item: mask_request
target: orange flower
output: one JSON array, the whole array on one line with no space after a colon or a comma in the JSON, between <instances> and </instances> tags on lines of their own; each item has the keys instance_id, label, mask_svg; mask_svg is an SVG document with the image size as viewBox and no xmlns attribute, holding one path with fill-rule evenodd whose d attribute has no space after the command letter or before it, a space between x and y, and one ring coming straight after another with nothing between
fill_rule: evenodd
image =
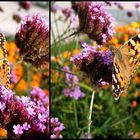
<instances>
[{"instance_id":1,"label":"orange flower","mask_svg":"<svg viewBox=\"0 0 140 140\"><path fill-rule=\"evenodd\" d=\"M55 57L51 60L55 62L60 62L61 61L59 57Z\"/></svg>"},{"instance_id":2,"label":"orange flower","mask_svg":"<svg viewBox=\"0 0 140 140\"><path fill-rule=\"evenodd\" d=\"M113 45L119 44L118 43L118 39L119 38L115 37L113 38L108 42Z\"/></svg>"},{"instance_id":3,"label":"orange flower","mask_svg":"<svg viewBox=\"0 0 140 140\"><path fill-rule=\"evenodd\" d=\"M27 91L28 86L25 80L23 79L21 80L20 81L17 86L16 89L16 90L21 91Z\"/></svg>"},{"instance_id":4,"label":"orange flower","mask_svg":"<svg viewBox=\"0 0 140 140\"><path fill-rule=\"evenodd\" d=\"M0 127L0 138L6 138L7 136L7 130L3 128Z\"/></svg>"},{"instance_id":5,"label":"orange flower","mask_svg":"<svg viewBox=\"0 0 140 140\"><path fill-rule=\"evenodd\" d=\"M134 97L138 97L139 96L139 92L137 90L134 94Z\"/></svg>"},{"instance_id":6,"label":"orange flower","mask_svg":"<svg viewBox=\"0 0 140 140\"><path fill-rule=\"evenodd\" d=\"M11 41L11 42L6 43L8 42L6 42L5 46L8 54L8 58L9 62L14 63L16 62L19 57L18 53L17 49L18 50L16 46L15 42Z\"/></svg>"},{"instance_id":7,"label":"orange flower","mask_svg":"<svg viewBox=\"0 0 140 140\"><path fill-rule=\"evenodd\" d=\"M47 96L49 96L49 91L50 90L46 89L44 90Z\"/></svg>"},{"instance_id":8,"label":"orange flower","mask_svg":"<svg viewBox=\"0 0 140 140\"><path fill-rule=\"evenodd\" d=\"M138 139L139 137L138 133L135 133L133 136L134 139Z\"/></svg>"},{"instance_id":9,"label":"orange flower","mask_svg":"<svg viewBox=\"0 0 140 140\"><path fill-rule=\"evenodd\" d=\"M78 49L74 49L72 54L75 55L79 54L79 50Z\"/></svg>"},{"instance_id":10,"label":"orange flower","mask_svg":"<svg viewBox=\"0 0 140 140\"><path fill-rule=\"evenodd\" d=\"M126 34L124 34L124 41L128 41L129 40L129 36Z\"/></svg>"},{"instance_id":11,"label":"orange flower","mask_svg":"<svg viewBox=\"0 0 140 140\"><path fill-rule=\"evenodd\" d=\"M135 78L134 76L133 82L136 83L139 81L139 77L137 75Z\"/></svg>"},{"instance_id":12,"label":"orange flower","mask_svg":"<svg viewBox=\"0 0 140 140\"><path fill-rule=\"evenodd\" d=\"M59 72L57 71L55 71L51 77L51 83L56 83L59 77Z\"/></svg>"},{"instance_id":13,"label":"orange flower","mask_svg":"<svg viewBox=\"0 0 140 140\"><path fill-rule=\"evenodd\" d=\"M23 74L23 69L21 65L19 64L17 65L16 65L14 69L16 77L17 77L17 80L19 80Z\"/></svg>"},{"instance_id":14,"label":"orange flower","mask_svg":"<svg viewBox=\"0 0 140 140\"><path fill-rule=\"evenodd\" d=\"M39 82L35 80L32 80L30 84L32 88L33 87L35 86L39 87Z\"/></svg>"},{"instance_id":15,"label":"orange flower","mask_svg":"<svg viewBox=\"0 0 140 140\"><path fill-rule=\"evenodd\" d=\"M63 57L69 59L70 59L71 55L70 56L70 52L66 51L63 53Z\"/></svg>"},{"instance_id":16,"label":"orange flower","mask_svg":"<svg viewBox=\"0 0 140 140\"><path fill-rule=\"evenodd\" d=\"M132 107L134 107L134 109L137 105L137 101L133 100L132 103Z\"/></svg>"},{"instance_id":17,"label":"orange flower","mask_svg":"<svg viewBox=\"0 0 140 140\"><path fill-rule=\"evenodd\" d=\"M13 89L14 85L13 83L10 83L10 87L8 88Z\"/></svg>"},{"instance_id":18,"label":"orange flower","mask_svg":"<svg viewBox=\"0 0 140 140\"><path fill-rule=\"evenodd\" d=\"M103 47L101 48L104 52L105 51L109 49L105 46L101 46Z\"/></svg>"}]
</instances>

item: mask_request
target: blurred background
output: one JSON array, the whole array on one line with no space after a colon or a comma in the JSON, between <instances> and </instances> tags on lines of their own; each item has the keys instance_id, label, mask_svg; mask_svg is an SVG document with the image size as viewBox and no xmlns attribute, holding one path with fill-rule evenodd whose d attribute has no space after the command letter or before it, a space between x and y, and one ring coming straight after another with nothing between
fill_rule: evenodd
<instances>
[{"instance_id":1,"label":"blurred background","mask_svg":"<svg viewBox=\"0 0 140 140\"><path fill-rule=\"evenodd\" d=\"M49 18L49 15L48 8L49 10L48 6L49 6L48 2L42 1L43 2L35 1L37 2L32 2L32 7L27 10L26 10L23 8L20 9L19 2L9 2L5 1L7 2L0 2L0 10L1 8L0 13L0 32L2 32L8 35L14 35L16 31L16 29L19 23L18 23L14 20L13 19L13 15L17 14L18 15L22 17L23 17L28 14L40 13L42 15L47 16L45 17Z\"/></svg>"}]
</instances>

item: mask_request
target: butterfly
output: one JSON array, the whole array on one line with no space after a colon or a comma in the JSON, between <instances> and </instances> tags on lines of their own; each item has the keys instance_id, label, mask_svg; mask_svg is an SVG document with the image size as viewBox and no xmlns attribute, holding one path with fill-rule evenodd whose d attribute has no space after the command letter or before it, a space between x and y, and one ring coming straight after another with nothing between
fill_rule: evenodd
<instances>
[{"instance_id":1,"label":"butterfly","mask_svg":"<svg viewBox=\"0 0 140 140\"><path fill-rule=\"evenodd\" d=\"M9 88L10 80L10 66L9 62L7 58L7 52L5 48L5 38L3 34L1 32L0 35L0 84L6 88Z\"/></svg>"},{"instance_id":2,"label":"butterfly","mask_svg":"<svg viewBox=\"0 0 140 140\"><path fill-rule=\"evenodd\" d=\"M140 34L137 35L130 39L122 46L118 50L118 48L111 47L111 50L113 54L113 64L112 81L112 87L115 101L116 100L118 100L121 94L126 92L131 79L134 75L135 71L137 70L140 65Z\"/></svg>"}]
</instances>

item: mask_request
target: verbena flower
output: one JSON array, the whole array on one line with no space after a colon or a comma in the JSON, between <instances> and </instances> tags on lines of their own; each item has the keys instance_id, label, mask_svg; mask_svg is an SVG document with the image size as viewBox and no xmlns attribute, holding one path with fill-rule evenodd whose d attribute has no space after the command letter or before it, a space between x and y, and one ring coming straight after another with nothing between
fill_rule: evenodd
<instances>
[{"instance_id":1,"label":"verbena flower","mask_svg":"<svg viewBox=\"0 0 140 140\"><path fill-rule=\"evenodd\" d=\"M0 6L0 12L4 12L4 10L2 6Z\"/></svg>"},{"instance_id":2,"label":"verbena flower","mask_svg":"<svg viewBox=\"0 0 140 140\"><path fill-rule=\"evenodd\" d=\"M140 6L140 3L138 2L135 3L135 7L137 10Z\"/></svg>"},{"instance_id":3,"label":"verbena flower","mask_svg":"<svg viewBox=\"0 0 140 140\"><path fill-rule=\"evenodd\" d=\"M112 52L108 50L108 51L105 52L100 49L102 47L100 46L95 46L97 47L90 46L83 42L81 42L80 46L84 48L83 49L78 55L72 57L71 60L76 66L80 68L80 70L84 72L89 76L91 80L95 85L99 85L99 86L104 84L104 82L107 83L112 83L112 71L113 67L112 56Z\"/></svg>"},{"instance_id":4,"label":"verbena flower","mask_svg":"<svg viewBox=\"0 0 140 140\"><path fill-rule=\"evenodd\" d=\"M43 68L47 67L47 64L49 60L49 24L47 20L43 17L38 14L32 16L28 15L22 20L20 26L17 30L15 37L15 41L20 50L20 54L23 58L24 61L32 63L35 67L39 68Z\"/></svg>"},{"instance_id":5,"label":"verbena flower","mask_svg":"<svg viewBox=\"0 0 140 140\"><path fill-rule=\"evenodd\" d=\"M12 83L16 83L18 81L16 75L15 76L15 71L13 69L10 74L10 82Z\"/></svg>"},{"instance_id":6,"label":"verbena flower","mask_svg":"<svg viewBox=\"0 0 140 140\"><path fill-rule=\"evenodd\" d=\"M15 95L14 94L11 90L6 89L2 86L0 84L0 121L1 127L6 129L7 130L8 138L18 139L19 138L36 138L40 139L41 138L45 139L49 138L49 109L48 104L49 106L49 101L43 99L46 96L37 96L40 90L43 94L43 90L42 90L38 88L37 92L35 92L35 89L33 89L31 94L31 98L23 96L20 97ZM54 126L52 129L56 128L57 127L61 127L57 123L56 127ZM60 135L60 133L61 131L57 132L54 132ZM45 100L46 101L48 102L46 104ZM33 92L33 97L32 95Z\"/></svg>"},{"instance_id":7,"label":"verbena flower","mask_svg":"<svg viewBox=\"0 0 140 140\"><path fill-rule=\"evenodd\" d=\"M22 19L22 15L20 13L17 13L13 14L13 20L15 20L18 24Z\"/></svg>"},{"instance_id":8,"label":"verbena flower","mask_svg":"<svg viewBox=\"0 0 140 140\"><path fill-rule=\"evenodd\" d=\"M51 118L50 121L50 129L51 129L50 133L51 131L50 135L51 133L50 138L53 139L57 139L62 138L62 135L60 134L62 130L63 131L65 128L64 126L62 122L61 124L58 118Z\"/></svg>"},{"instance_id":9,"label":"verbena flower","mask_svg":"<svg viewBox=\"0 0 140 140\"><path fill-rule=\"evenodd\" d=\"M31 8L32 4L32 2L30 1L20 1L19 4L19 6L26 10L29 10Z\"/></svg>"},{"instance_id":10,"label":"verbena flower","mask_svg":"<svg viewBox=\"0 0 140 140\"><path fill-rule=\"evenodd\" d=\"M86 33L89 37L90 38L96 41L99 45L104 44L108 41L111 40L112 36L114 32L113 25L114 18L109 14L105 11L105 7L103 3L97 3L88 1L86 2L79 2L75 3L75 7L73 6L76 10L77 15L78 13L79 19L79 32L81 32Z\"/></svg>"},{"instance_id":11,"label":"verbena flower","mask_svg":"<svg viewBox=\"0 0 140 140\"><path fill-rule=\"evenodd\" d=\"M85 96L85 94L81 91L79 86L78 83L79 80L77 76L75 75L69 74L71 73L66 73L66 82L67 86L65 89L64 88L62 92L63 92L65 96L69 97L73 97L76 101L77 100L80 98ZM62 69L68 72L70 72L69 69L69 68L70 67L66 66Z\"/></svg>"},{"instance_id":12,"label":"verbena flower","mask_svg":"<svg viewBox=\"0 0 140 140\"><path fill-rule=\"evenodd\" d=\"M19 123L18 125L14 125L13 128L14 130L13 131L16 135L19 134L19 135L23 134L23 130L22 125L21 127Z\"/></svg>"},{"instance_id":13,"label":"verbena flower","mask_svg":"<svg viewBox=\"0 0 140 140\"><path fill-rule=\"evenodd\" d=\"M124 8L121 2L114 2L114 6L115 5L121 10L125 9Z\"/></svg>"},{"instance_id":14,"label":"verbena flower","mask_svg":"<svg viewBox=\"0 0 140 140\"><path fill-rule=\"evenodd\" d=\"M134 14L130 11L127 11L127 15L128 17L132 17L133 15Z\"/></svg>"}]
</instances>

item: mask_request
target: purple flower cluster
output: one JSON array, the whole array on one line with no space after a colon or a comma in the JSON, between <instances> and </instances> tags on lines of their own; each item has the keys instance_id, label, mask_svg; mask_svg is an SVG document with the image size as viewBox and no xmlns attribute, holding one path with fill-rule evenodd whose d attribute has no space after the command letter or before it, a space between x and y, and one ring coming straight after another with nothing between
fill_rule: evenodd
<instances>
[{"instance_id":1,"label":"purple flower cluster","mask_svg":"<svg viewBox=\"0 0 140 140\"><path fill-rule=\"evenodd\" d=\"M26 96L21 96L21 97L14 95L14 93L10 90L6 89L2 86L0 84L0 121L1 127L6 129L8 133L8 138L18 139L19 138L28 138L33 139L31 138L45 139L49 138L50 131L49 122L49 102L48 95L47 97L41 88L35 87L31 92L31 98L30 98ZM52 127L52 133L53 131L52 136L54 134L58 136L58 137L62 137L59 133L63 130L62 127L63 124L58 121L54 123L56 124L56 125ZM58 127L62 129L57 131Z\"/></svg>"},{"instance_id":2,"label":"purple flower cluster","mask_svg":"<svg viewBox=\"0 0 140 140\"><path fill-rule=\"evenodd\" d=\"M103 3L99 3L91 2L87 1L89 2L79 2L75 3L75 8L77 13L79 17L79 31L82 32L86 33L89 37L90 38L94 40L100 45L104 44L108 41L112 39L112 36L114 32L113 25L114 18L109 14L105 11L105 7Z\"/></svg>"},{"instance_id":3,"label":"purple flower cluster","mask_svg":"<svg viewBox=\"0 0 140 140\"><path fill-rule=\"evenodd\" d=\"M57 139L62 138L62 135L59 133L66 128L64 127L63 123L60 123L58 118L51 118L50 123L51 133L50 138L53 139Z\"/></svg>"},{"instance_id":4,"label":"purple flower cluster","mask_svg":"<svg viewBox=\"0 0 140 140\"><path fill-rule=\"evenodd\" d=\"M80 89L80 87L78 85L78 81L79 81L78 77L69 73L66 73L66 83L68 87L64 89L63 89L62 93L63 92L65 96L73 97L76 101L77 100L81 97L84 97L85 95ZM70 72L69 69L69 68L70 67L66 66L62 69L68 72Z\"/></svg>"},{"instance_id":5,"label":"purple flower cluster","mask_svg":"<svg viewBox=\"0 0 140 140\"><path fill-rule=\"evenodd\" d=\"M112 71L113 67L112 56L112 52L108 50L108 51L105 52L100 49L102 47L100 46L95 46L97 47L90 46L83 42L81 42L80 46L84 48L83 49L78 55L72 57L71 60L75 65L79 67L81 71L85 72L90 78L92 82L96 85L104 85L106 83L111 83L112 81Z\"/></svg>"},{"instance_id":6,"label":"purple flower cluster","mask_svg":"<svg viewBox=\"0 0 140 140\"><path fill-rule=\"evenodd\" d=\"M31 92L31 99L32 99L37 102L37 101L41 101L46 108L49 106L49 97L45 95L47 94L42 90L42 89L38 87L34 87L32 91Z\"/></svg>"},{"instance_id":7,"label":"purple flower cluster","mask_svg":"<svg viewBox=\"0 0 140 140\"><path fill-rule=\"evenodd\" d=\"M35 67L40 68L46 68L48 63L49 57L49 24L46 18L38 14L34 14L36 15L28 15L22 20L20 25L18 29L17 30L15 37L15 41L18 48L19 46L20 51L20 55L22 56L24 61L32 63Z\"/></svg>"}]
</instances>

